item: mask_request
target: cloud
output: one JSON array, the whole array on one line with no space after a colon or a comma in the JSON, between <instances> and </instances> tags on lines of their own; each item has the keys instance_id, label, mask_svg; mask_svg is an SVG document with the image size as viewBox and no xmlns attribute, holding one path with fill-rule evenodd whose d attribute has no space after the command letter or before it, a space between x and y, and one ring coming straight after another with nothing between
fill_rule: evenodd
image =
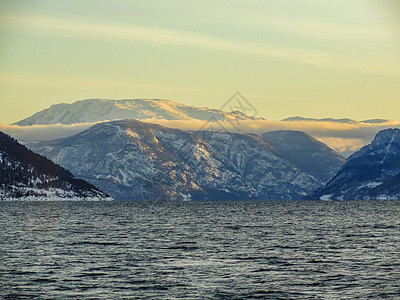
<instances>
[{"instance_id":1,"label":"cloud","mask_svg":"<svg viewBox=\"0 0 400 300\"><path fill-rule=\"evenodd\" d=\"M345 138L329 137L319 137L318 140L324 143L339 152L346 156L347 156L354 152L358 150L365 145L369 143L372 138L366 140L360 139Z\"/></svg>"},{"instance_id":2,"label":"cloud","mask_svg":"<svg viewBox=\"0 0 400 300\"><path fill-rule=\"evenodd\" d=\"M176 120L148 119L143 121L168 127L185 130L196 131L200 130L229 131L244 133L261 133L278 130L296 130L305 132L309 134L337 151L342 153L346 156L357 150L363 146L371 142L378 131L389 128L400 127L400 122L394 121L388 121L384 123L374 124L359 122L352 124L346 124L334 122L310 121L274 121L264 120L248 121L230 122L230 121L210 123L206 121L196 120ZM0 125L0 130L9 134L24 143L44 140L48 140L70 136L78 133L86 129L96 123L80 123L82 124L65 125L61 124L47 125L20 126L16 125Z\"/></svg>"},{"instance_id":3,"label":"cloud","mask_svg":"<svg viewBox=\"0 0 400 300\"><path fill-rule=\"evenodd\" d=\"M142 41L156 44L181 46L233 52L279 59L330 69L348 69L366 72L393 73L398 73L398 69L393 67L393 63L388 63L386 57L374 57L370 55L362 55L358 52L352 55L332 52L300 48L293 48L264 43L252 43L203 35L188 31L147 26L120 24L111 24L72 20L29 14L25 14L3 16L3 28L9 30L20 30L33 32L39 34L58 36L66 36L75 38L94 39L105 41L115 39L131 41ZM307 28L312 26L307 24Z\"/></svg>"},{"instance_id":4,"label":"cloud","mask_svg":"<svg viewBox=\"0 0 400 300\"><path fill-rule=\"evenodd\" d=\"M0 130L10 135L18 140L23 143L27 143L31 142L49 140L71 136L80 132L86 129L95 124L96 123L78 123L80 124L66 125L62 124L42 125L22 126L14 125L0 124Z\"/></svg>"},{"instance_id":5,"label":"cloud","mask_svg":"<svg viewBox=\"0 0 400 300\"><path fill-rule=\"evenodd\" d=\"M56 35L65 35L75 37L98 39L106 40L111 39L136 40L159 44L185 46L225 51L230 51L256 55L277 57L294 60L304 63L316 65L320 64L323 60L330 60L330 56L322 52L309 50L287 49L268 46L263 46L231 40L206 36L187 31L146 26L132 25L119 25L89 22L74 21L66 19L32 15L18 16L12 16L4 17L6 28L28 30Z\"/></svg>"}]
</instances>

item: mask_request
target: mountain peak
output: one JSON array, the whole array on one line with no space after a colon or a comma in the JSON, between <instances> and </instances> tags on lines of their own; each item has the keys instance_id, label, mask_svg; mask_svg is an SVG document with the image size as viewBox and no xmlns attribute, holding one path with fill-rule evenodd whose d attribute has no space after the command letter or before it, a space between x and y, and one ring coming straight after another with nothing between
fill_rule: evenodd
<instances>
[{"instance_id":1,"label":"mountain peak","mask_svg":"<svg viewBox=\"0 0 400 300\"><path fill-rule=\"evenodd\" d=\"M383 144L387 144L389 148L393 143L395 143L399 142L400 138L400 130L396 128L387 128L389 129L382 130L377 133L374 139L371 144L375 146L378 145Z\"/></svg>"},{"instance_id":2,"label":"mountain peak","mask_svg":"<svg viewBox=\"0 0 400 300\"><path fill-rule=\"evenodd\" d=\"M218 121L233 120L253 120L258 118L248 116L242 112L237 111L227 112L220 110L203 107L198 107L190 106L163 99L145 99L123 99L119 100L103 99L92 99L80 100L70 104L61 103L53 105L27 118L15 123L15 125L26 126L32 125L57 124L89 123L107 121L122 119L154 119L177 120L207 120L214 119Z\"/></svg>"},{"instance_id":3,"label":"mountain peak","mask_svg":"<svg viewBox=\"0 0 400 300\"><path fill-rule=\"evenodd\" d=\"M373 140L370 144L365 146L355 153L348 158L348 160L352 160L366 155L371 156L378 158L378 157L384 160L390 155L396 155L400 154L400 129L392 128L382 130L377 133Z\"/></svg>"},{"instance_id":4,"label":"mountain peak","mask_svg":"<svg viewBox=\"0 0 400 300\"><path fill-rule=\"evenodd\" d=\"M342 168L324 188L314 194L311 198L326 199L352 200L387 199L400 199L400 129L387 129L379 132L371 143L349 157Z\"/></svg>"},{"instance_id":5,"label":"mountain peak","mask_svg":"<svg viewBox=\"0 0 400 300\"><path fill-rule=\"evenodd\" d=\"M346 124L355 124L359 123L372 124L380 124L389 122L391 120L385 119L370 119L361 121L357 121L352 119L346 118L310 118L298 116L293 116L295 117L291 117L283 119L282 121L302 121L323 122L330 122Z\"/></svg>"}]
</instances>

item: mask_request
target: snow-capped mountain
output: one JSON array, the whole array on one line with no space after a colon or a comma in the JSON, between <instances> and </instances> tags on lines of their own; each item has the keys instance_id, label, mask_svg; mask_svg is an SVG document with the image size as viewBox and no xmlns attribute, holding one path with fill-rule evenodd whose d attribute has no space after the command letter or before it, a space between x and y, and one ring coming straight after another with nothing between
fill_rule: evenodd
<instances>
[{"instance_id":1,"label":"snow-capped mountain","mask_svg":"<svg viewBox=\"0 0 400 300\"><path fill-rule=\"evenodd\" d=\"M46 158L35 153L28 149L6 134L0 132L0 200L112 200L109 196L83 180L75 178L71 173L60 166L55 164Z\"/></svg>"},{"instance_id":2,"label":"snow-capped mountain","mask_svg":"<svg viewBox=\"0 0 400 300\"><path fill-rule=\"evenodd\" d=\"M294 116L296 117L291 117L283 119L282 121L303 121L328 122L332 122L346 124L355 124L359 123L376 124L380 124L389 122L391 120L383 119L372 119L360 121L353 120L348 118L339 118L341 119L333 118L319 118L321 119L313 118L309 118L298 116Z\"/></svg>"},{"instance_id":3,"label":"snow-capped mountain","mask_svg":"<svg viewBox=\"0 0 400 300\"><path fill-rule=\"evenodd\" d=\"M204 120L254 120L255 118L246 115L239 111L227 112L215 109L211 109L203 107L195 107L177 103L169 100L153 99L132 99L116 100L94 99L90 99L73 102L72 104L56 104L27 118L15 123L15 125L27 126L31 125L50 124L64 124L87 123L97 122L110 120L129 119L154 119L177 120L189 120L193 119Z\"/></svg>"},{"instance_id":4,"label":"snow-capped mountain","mask_svg":"<svg viewBox=\"0 0 400 300\"><path fill-rule=\"evenodd\" d=\"M32 146L33 150L49 158L70 170L76 176L86 180L99 187L117 199L181 199L185 198L204 199L299 199L321 186L323 182L298 168L274 147L267 143L258 135L204 131L195 133L132 120L115 121L100 123L74 136L51 141L41 142Z\"/></svg>"},{"instance_id":5,"label":"snow-capped mountain","mask_svg":"<svg viewBox=\"0 0 400 300\"><path fill-rule=\"evenodd\" d=\"M337 152L333 150L323 143L317 140L308 134L300 131L280 130L262 134L262 139L274 147L299 169L315 177L320 181L325 183L334 176L343 165L346 159Z\"/></svg>"},{"instance_id":6,"label":"snow-capped mountain","mask_svg":"<svg viewBox=\"0 0 400 300\"><path fill-rule=\"evenodd\" d=\"M335 177L330 180L324 188L316 192L311 198L327 200L331 199L340 200L358 200L381 199L400 199L400 129L387 129L379 132L371 143L349 157L344 165Z\"/></svg>"}]
</instances>

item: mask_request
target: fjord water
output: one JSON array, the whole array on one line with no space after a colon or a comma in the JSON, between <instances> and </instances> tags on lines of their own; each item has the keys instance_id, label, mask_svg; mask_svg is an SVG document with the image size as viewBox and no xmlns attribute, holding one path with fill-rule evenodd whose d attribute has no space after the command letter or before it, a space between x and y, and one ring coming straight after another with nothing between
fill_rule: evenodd
<instances>
[{"instance_id":1,"label":"fjord water","mask_svg":"<svg viewBox=\"0 0 400 300\"><path fill-rule=\"evenodd\" d=\"M340 201L334 202L312 201L270 201L266 202L95 202L0 202L0 297L7 299L235 299L355 299L397 298L400 294L400 201Z\"/></svg>"}]
</instances>

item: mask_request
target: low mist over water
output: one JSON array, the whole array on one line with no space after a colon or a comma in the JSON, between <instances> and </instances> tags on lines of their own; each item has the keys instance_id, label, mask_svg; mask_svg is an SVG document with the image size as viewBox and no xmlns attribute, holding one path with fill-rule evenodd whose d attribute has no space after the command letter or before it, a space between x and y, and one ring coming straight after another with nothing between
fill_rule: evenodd
<instances>
[{"instance_id":1,"label":"low mist over water","mask_svg":"<svg viewBox=\"0 0 400 300\"><path fill-rule=\"evenodd\" d=\"M252 202L205 202L114 202L110 203L58 202L7 202L0 205L0 218L8 222L0 222L0 297L7 299L124 299L194 299L273 299L358 298L367 299L399 297L400 267L400 202L378 201L308 202L304 201Z\"/></svg>"}]
</instances>

